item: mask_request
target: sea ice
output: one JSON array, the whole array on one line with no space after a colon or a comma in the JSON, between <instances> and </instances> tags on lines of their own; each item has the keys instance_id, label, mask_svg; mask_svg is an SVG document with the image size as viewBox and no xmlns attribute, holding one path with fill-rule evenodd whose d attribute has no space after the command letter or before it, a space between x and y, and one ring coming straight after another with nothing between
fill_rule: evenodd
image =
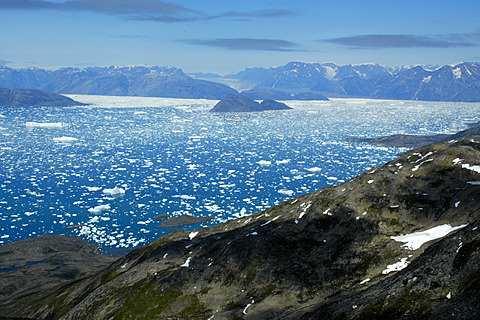
<instances>
[{"instance_id":1,"label":"sea ice","mask_svg":"<svg viewBox=\"0 0 480 320\"><path fill-rule=\"evenodd\" d=\"M321 168L317 167L311 167L313 168L308 168L305 170L312 172L318 172L322 170Z\"/></svg>"},{"instance_id":2,"label":"sea ice","mask_svg":"<svg viewBox=\"0 0 480 320\"><path fill-rule=\"evenodd\" d=\"M423 231L416 232L409 234L398 236L392 236L391 238L396 241L405 243L401 246L409 250L415 250L421 247L426 242L441 238L454 231L465 227L468 224L459 225L461 226L453 227L449 224L445 224Z\"/></svg>"}]
</instances>

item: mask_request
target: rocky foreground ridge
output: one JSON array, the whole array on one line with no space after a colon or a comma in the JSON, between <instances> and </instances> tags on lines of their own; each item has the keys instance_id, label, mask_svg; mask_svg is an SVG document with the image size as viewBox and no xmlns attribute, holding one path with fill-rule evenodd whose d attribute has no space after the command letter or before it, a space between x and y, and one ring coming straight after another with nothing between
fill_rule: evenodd
<instances>
[{"instance_id":1,"label":"rocky foreground ridge","mask_svg":"<svg viewBox=\"0 0 480 320\"><path fill-rule=\"evenodd\" d=\"M194 231L176 230L120 258L101 271L80 275L67 282L26 294L20 291L0 294L0 315L41 319L449 319L474 319L480 316L480 136L473 136L424 147L407 153L381 167L372 169L345 183L296 198L264 211L219 225ZM413 241L412 233L423 231L436 234L434 226L451 232L427 243ZM0 261L8 259L9 253L1 252ZM409 235L402 243L396 236ZM23 266L23 274L28 274L30 266Z\"/></svg>"}]
</instances>

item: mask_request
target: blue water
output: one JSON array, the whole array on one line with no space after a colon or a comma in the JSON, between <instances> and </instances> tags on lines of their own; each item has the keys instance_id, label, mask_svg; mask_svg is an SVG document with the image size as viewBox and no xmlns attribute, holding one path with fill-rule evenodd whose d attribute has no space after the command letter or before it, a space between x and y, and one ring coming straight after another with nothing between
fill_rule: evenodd
<instances>
[{"instance_id":1,"label":"blue water","mask_svg":"<svg viewBox=\"0 0 480 320\"><path fill-rule=\"evenodd\" d=\"M406 149L377 147L362 143L348 143L341 140L348 137L372 137L391 134L422 134L453 133L466 128L465 123L480 120L480 103L452 103L340 99L326 102L289 102L295 110L244 114L216 114L208 112L216 101L121 97L75 96L78 101L92 103L89 107L63 108L0 108L0 244L48 233L78 235L102 246L105 251L140 246L173 229L156 227L161 223L152 218L159 214L207 216L214 217L208 223L183 227L188 229L217 224L233 218L253 213L280 203L290 198L343 182L372 167L384 164ZM116 187L125 189L125 196L113 197L101 191ZM62 123L51 128L26 126L27 122ZM99 206L107 208L99 213L88 210ZM84 225L78 228L64 229L74 225Z\"/></svg>"}]
</instances>

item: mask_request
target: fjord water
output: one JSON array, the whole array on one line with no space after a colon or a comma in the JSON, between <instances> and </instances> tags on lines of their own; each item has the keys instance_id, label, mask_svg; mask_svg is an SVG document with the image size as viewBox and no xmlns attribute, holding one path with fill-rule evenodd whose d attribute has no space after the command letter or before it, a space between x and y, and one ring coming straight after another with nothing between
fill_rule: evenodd
<instances>
[{"instance_id":1,"label":"fjord water","mask_svg":"<svg viewBox=\"0 0 480 320\"><path fill-rule=\"evenodd\" d=\"M72 96L75 100L92 104L86 107L62 108L0 108L0 244L48 233L77 235L100 245L106 251L139 246L169 232L173 228L158 228L159 223L152 217L165 214L176 216L188 214L200 217L209 216L214 218L205 224L182 227L190 229L216 224L270 207L291 198L345 181L375 166L384 164L406 149L378 147L362 143L349 143L341 140L350 137L374 137L393 134L420 134L454 133L466 128L466 123L480 121L480 103L460 103L342 99L327 101L298 101L286 102L295 110L222 114L208 112L217 101L154 98L89 96ZM125 194L113 196L102 191L117 187L125 190Z\"/></svg>"}]
</instances>

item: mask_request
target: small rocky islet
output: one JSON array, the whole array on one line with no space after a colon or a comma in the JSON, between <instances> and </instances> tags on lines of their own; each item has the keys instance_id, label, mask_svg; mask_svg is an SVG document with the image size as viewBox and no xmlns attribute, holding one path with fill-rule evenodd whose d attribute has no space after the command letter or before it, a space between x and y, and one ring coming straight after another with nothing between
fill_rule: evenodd
<instances>
[{"instance_id":1,"label":"small rocky islet","mask_svg":"<svg viewBox=\"0 0 480 320\"><path fill-rule=\"evenodd\" d=\"M271 99L264 100L260 103L245 96L239 95L231 94L217 103L209 112L259 112L271 110L288 110L293 109L285 104Z\"/></svg>"}]
</instances>

